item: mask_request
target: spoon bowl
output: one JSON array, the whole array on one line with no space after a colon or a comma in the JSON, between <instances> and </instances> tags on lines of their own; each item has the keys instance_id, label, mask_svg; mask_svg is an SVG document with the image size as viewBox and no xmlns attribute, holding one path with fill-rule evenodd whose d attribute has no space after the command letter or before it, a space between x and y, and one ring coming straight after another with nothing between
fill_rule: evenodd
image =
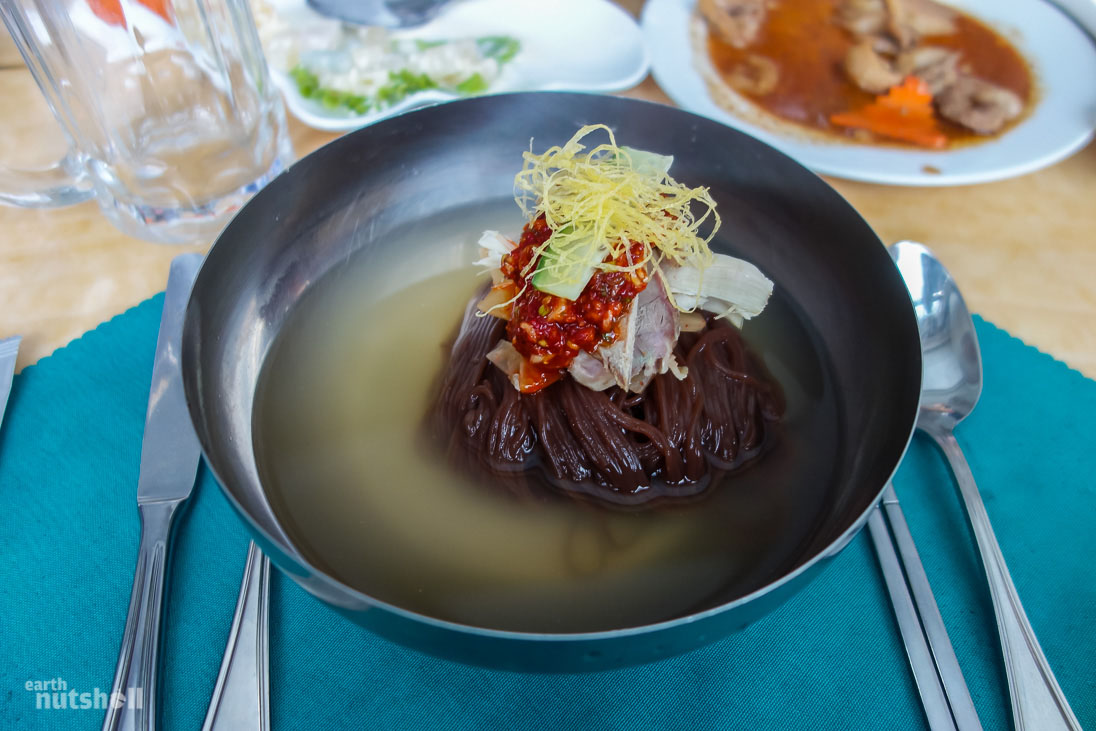
<instances>
[{"instance_id":1,"label":"spoon bowl","mask_svg":"<svg viewBox=\"0 0 1096 731\"><path fill-rule=\"evenodd\" d=\"M980 351L969 311L959 290L949 272L927 248L920 244L906 241L896 244L889 250L910 292L917 318L922 348L923 366L922 395L918 425L932 423L953 428L971 412L979 399L982 388L982 371Z\"/></svg>"}]
</instances>

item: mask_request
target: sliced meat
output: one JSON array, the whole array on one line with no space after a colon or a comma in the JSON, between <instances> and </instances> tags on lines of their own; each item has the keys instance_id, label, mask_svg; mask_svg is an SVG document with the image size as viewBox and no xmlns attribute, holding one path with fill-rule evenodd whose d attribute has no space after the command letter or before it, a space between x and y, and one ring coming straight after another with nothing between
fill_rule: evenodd
<instances>
[{"instance_id":1,"label":"sliced meat","mask_svg":"<svg viewBox=\"0 0 1096 731\"><path fill-rule=\"evenodd\" d=\"M904 49L912 48L925 36L950 34L956 32L956 15L953 10L930 0L844 0L837 10L837 23L855 35L863 37L886 34Z\"/></svg>"},{"instance_id":2,"label":"sliced meat","mask_svg":"<svg viewBox=\"0 0 1096 731\"><path fill-rule=\"evenodd\" d=\"M613 386L616 381L602 360L584 351L580 351L578 355L573 359L568 369L570 374L576 382L592 390L601 391Z\"/></svg>"},{"instance_id":3,"label":"sliced meat","mask_svg":"<svg viewBox=\"0 0 1096 731\"><path fill-rule=\"evenodd\" d=\"M756 40L767 14L767 0L698 0L698 11L707 21L711 29L720 39L736 48L746 48Z\"/></svg>"},{"instance_id":4,"label":"sliced meat","mask_svg":"<svg viewBox=\"0 0 1096 731\"><path fill-rule=\"evenodd\" d=\"M863 90L873 94L882 94L892 87L902 82L903 77L889 60L875 50L870 40L864 40L851 47L845 58L845 70L852 81Z\"/></svg>"},{"instance_id":5,"label":"sliced meat","mask_svg":"<svg viewBox=\"0 0 1096 731\"><path fill-rule=\"evenodd\" d=\"M916 32L908 21L908 13L904 0L884 0L887 12L887 29L900 48L911 48L917 43L918 37Z\"/></svg>"},{"instance_id":6,"label":"sliced meat","mask_svg":"<svg viewBox=\"0 0 1096 731\"><path fill-rule=\"evenodd\" d=\"M971 76L961 76L956 82L942 91L936 98L937 110L942 116L979 134L992 134L1001 130L1007 122L1019 116L1023 109L1023 102L1016 94L1002 87Z\"/></svg>"},{"instance_id":7,"label":"sliced meat","mask_svg":"<svg viewBox=\"0 0 1096 731\"><path fill-rule=\"evenodd\" d=\"M582 353L573 360L569 372L576 381L594 390L603 390L614 384L626 390L641 392L654 376L670 371L682 379L686 372L674 359L673 350L681 331L679 314L672 304L659 277L652 277L646 288L636 296L629 311L620 322L621 332L612 344L597 349L593 355Z\"/></svg>"},{"instance_id":8,"label":"sliced meat","mask_svg":"<svg viewBox=\"0 0 1096 731\"><path fill-rule=\"evenodd\" d=\"M952 9L931 0L903 0L905 16L904 21L918 37L937 35L945 35L957 32L956 17L956 12Z\"/></svg>"},{"instance_id":9,"label":"sliced meat","mask_svg":"<svg viewBox=\"0 0 1096 731\"><path fill-rule=\"evenodd\" d=\"M838 24L856 36L870 36L879 35L888 31L888 11L884 0L846 0L838 7L836 15Z\"/></svg>"},{"instance_id":10,"label":"sliced meat","mask_svg":"<svg viewBox=\"0 0 1096 731\"><path fill-rule=\"evenodd\" d=\"M654 376L671 369L671 362L676 366L673 350L680 334L680 319L677 311L670 302L660 277L656 276L651 278L646 288L637 295L633 315L636 321L632 367L629 389L636 392L642 391Z\"/></svg>"},{"instance_id":11,"label":"sliced meat","mask_svg":"<svg viewBox=\"0 0 1096 731\"><path fill-rule=\"evenodd\" d=\"M633 300L629 311L618 320L619 333L616 340L608 346L603 346L596 351L597 356L601 358L616 384L626 390L631 380L634 357L634 349L637 319L635 315L636 306L639 298Z\"/></svg>"},{"instance_id":12,"label":"sliced meat","mask_svg":"<svg viewBox=\"0 0 1096 731\"><path fill-rule=\"evenodd\" d=\"M897 70L903 77L913 74L926 82L931 93L935 95L956 82L960 76L959 67L960 53L943 47L921 46L898 54L895 66Z\"/></svg>"},{"instance_id":13,"label":"sliced meat","mask_svg":"<svg viewBox=\"0 0 1096 731\"><path fill-rule=\"evenodd\" d=\"M894 57L899 53L900 49L898 44L888 35L875 35L871 36L865 36L862 40L868 41L873 49L878 53L888 57Z\"/></svg>"},{"instance_id":14,"label":"sliced meat","mask_svg":"<svg viewBox=\"0 0 1096 731\"><path fill-rule=\"evenodd\" d=\"M727 78L728 83L738 91L758 96L762 96L771 93L776 87L779 80L779 67L772 59L756 54L750 54L740 63L735 66Z\"/></svg>"}]
</instances>

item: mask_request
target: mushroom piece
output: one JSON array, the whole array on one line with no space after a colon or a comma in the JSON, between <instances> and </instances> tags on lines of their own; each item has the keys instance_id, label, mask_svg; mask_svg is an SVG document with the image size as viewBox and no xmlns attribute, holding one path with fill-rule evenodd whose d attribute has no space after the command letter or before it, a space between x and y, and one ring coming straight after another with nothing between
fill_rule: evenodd
<instances>
[{"instance_id":1,"label":"mushroom piece","mask_svg":"<svg viewBox=\"0 0 1096 731\"><path fill-rule=\"evenodd\" d=\"M942 91L936 98L938 112L944 117L977 133L986 135L995 133L1001 130L1007 122L1019 116L1023 109L1023 103L1019 96L1007 89L971 76L961 76L956 82Z\"/></svg>"}]
</instances>

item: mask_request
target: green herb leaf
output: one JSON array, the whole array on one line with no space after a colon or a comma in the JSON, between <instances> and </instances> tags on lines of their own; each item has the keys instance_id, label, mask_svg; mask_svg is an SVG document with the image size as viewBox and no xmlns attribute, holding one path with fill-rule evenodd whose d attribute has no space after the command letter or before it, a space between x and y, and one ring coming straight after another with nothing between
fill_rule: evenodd
<instances>
[{"instance_id":1,"label":"green herb leaf","mask_svg":"<svg viewBox=\"0 0 1096 731\"><path fill-rule=\"evenodd\" d=\"M415 39L414 43L417 49L421 51L440 46L445 45L449 42L445 40L432 40L434 41L427 40Z\"/></svg>"}]
</instances>

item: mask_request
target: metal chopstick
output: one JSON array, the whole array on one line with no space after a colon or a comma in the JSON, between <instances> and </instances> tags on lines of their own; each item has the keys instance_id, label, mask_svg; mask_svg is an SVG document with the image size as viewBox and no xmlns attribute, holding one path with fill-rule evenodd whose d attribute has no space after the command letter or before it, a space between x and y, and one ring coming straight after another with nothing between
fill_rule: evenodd
<instances>
[{"instance_id":1,"label":"metal chopstick","mask_svg":"<svg viewBox=\"0 0 1096 731\"><path fill-rule=\"evenodd\" d=\"M203 731L270 731L269 692L269 560L255 543L251 541L234 618L218 678L203 727Z\"/></svg>"},{"instance_id":2,"label":"metal chopstick","mask_svg":"<svg viewBox=\"0 0 1096 731\"><path fill-rule=\"evenodd\" d=\"M892 605L929 726L932 731L956 731L956 726L930 650L924 634L897 555L881 509L877 507L871 511L868 521L869 532L880 564Z\"/></svg>"},{"instance_id":3,"label":"metal chopstick","mask_svg":"<svg viewBox=\"0 0 1096 731\"><path fill-rule=\"evenodd\" d=\"M881 504L887 518L905 573L907 582L912 595L955 721L958 731L981 731L982 727L952 646L911 534L892 484L888 483L885 487Z\"/></svg>"}]
</instances>

